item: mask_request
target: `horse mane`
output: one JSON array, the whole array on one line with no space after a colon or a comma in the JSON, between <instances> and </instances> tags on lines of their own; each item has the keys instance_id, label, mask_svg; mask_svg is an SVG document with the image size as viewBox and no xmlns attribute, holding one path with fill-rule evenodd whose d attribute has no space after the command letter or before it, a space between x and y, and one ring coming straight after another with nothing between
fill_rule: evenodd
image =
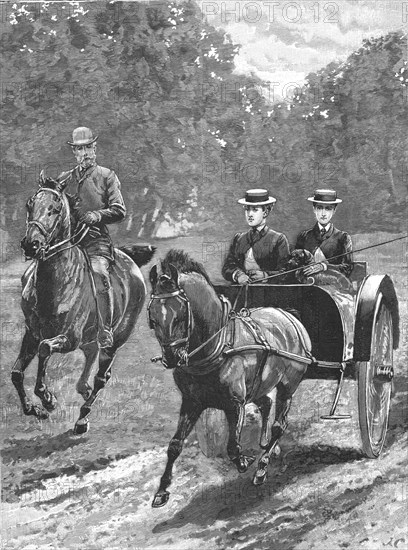
<instances>
[{"instance_id":1,"label":"horse mane","mask_svg":"<svg viewBox=\"0 0 408 550\"><path fill-rule=\"evenodd\" d=\"M162 265L165 270L168 270L170 264L177 268L180 273L189 273L193 272L202 275L207 282L211 287L213 286L209 277L203 265L190 257L187 253L182 250L178 249L170 249L162 262Z\"/></svg>"}]
</instances>

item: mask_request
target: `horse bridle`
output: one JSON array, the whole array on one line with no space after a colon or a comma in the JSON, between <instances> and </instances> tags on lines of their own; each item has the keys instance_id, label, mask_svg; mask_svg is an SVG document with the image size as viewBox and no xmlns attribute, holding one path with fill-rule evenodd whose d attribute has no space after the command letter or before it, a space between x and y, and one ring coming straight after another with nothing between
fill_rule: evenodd
<instances>
[{"instance_id":1,"label":"horse bridle","mask_svg":"<svg viewBox=\"0 0 408 550\"><path fill-rule=\"evenodd\" d=\"M43 260L47 259L61 251L70 248L74 245L63 248L63 246L77 237L82 231L83 233L76 243L77 244L84 238L89 229L89 227L82 226L79 231L67 239L58 243L53 246L49 246L52 240L59 224L63 206L63 199L61 193L58 191L48 187L42 187L28 200L28 208L30 208L30 203L32 203L37 195L41 192L45 191L53 193L57 197L61 207L50 231L49 232L39 220L33 220L27 221L27 229L32 225L37 227L45 238L45 242L43 246L37 250L41 253L41 259Z\"/></svg>"},{"instance_id":2,"label":"horse bridle","mask_svg":"<svg viewBox=\"0 0 408 550\"><path fill-rule=\"evenodd\" d=\"M150 317L150 310L153 300L159 299L164 300L175 297L180 299L186 303L187 309L187 319L186 336L173 341L169 343L161 343L162 348L174 348L181 345L185 345L185 347L188 347L192 331L192 324L191 307L190 302L183 289L179 289L172 292L167 293L157 294L152 293L150 299L147 309L150 329L153 329L154 327Z\"/></svg>"},{"instance_id":3,"label":"horse bridle","mask_svg":"<svg viewBox=\"0 0 408 550\"><path fill-rule=\"evenodd\" d=\"M28 205L32 204L39 193L45 191L50 192L56 196L61 207L55 220L50 232L48 231L40 221L36 220L27 221L27 227L33 225L37 227L46 239L45 245L42 248L46 250L50 243L58 226L60 220L60 216L62 211L63 203L62 198L59 192L53 189L49 188L41 188L28 200Z\"/></svg>"}]
</instances>

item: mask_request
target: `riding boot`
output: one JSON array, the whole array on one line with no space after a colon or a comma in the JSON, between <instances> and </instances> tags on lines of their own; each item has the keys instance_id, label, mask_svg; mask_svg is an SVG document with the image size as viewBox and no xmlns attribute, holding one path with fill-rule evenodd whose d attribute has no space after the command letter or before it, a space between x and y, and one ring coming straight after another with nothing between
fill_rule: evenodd
<instances>
[{"instance_id":1,"label":"riding boot","mask_svg":"<svg viewBox=\"0 0 408 550\"><path fill-rule=\"evenodd\" d=\"M112 321L113 317L113 289L110 280L96 273L94 273L97 292L97 298L100 317L100 321L102 325L99 329L98 339L101 348L107 348L113 345Z\"/></svg>"}]
</instances>

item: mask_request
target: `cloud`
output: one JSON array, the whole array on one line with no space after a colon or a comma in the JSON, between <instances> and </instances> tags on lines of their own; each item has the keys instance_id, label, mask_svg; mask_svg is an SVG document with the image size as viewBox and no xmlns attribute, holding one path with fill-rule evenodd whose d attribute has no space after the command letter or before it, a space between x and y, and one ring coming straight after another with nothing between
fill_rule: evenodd
<instances>
[{"instance_id":1,"label":"cloud","mask_svg":"<svg viewBox=\"0 0 408 550\"><path fill-rule=\"evenodd\" d=\"M208 18L210 23L219 28L223 28L229 34L234 42L242 45L236 60L236 73L245 74L254 74L265 80L276 81L277 75L288 83L295 76L302 81L308 73L316 71L333 61L342 61L360 46L364 38L377 37L403 27L402 3L398 1L385 1L345 0L334 2L276 2L272 12L270 3L258 0L236 2L231 0L220 2L210 2L214 14Z\"/></svg>"}]
</instances>

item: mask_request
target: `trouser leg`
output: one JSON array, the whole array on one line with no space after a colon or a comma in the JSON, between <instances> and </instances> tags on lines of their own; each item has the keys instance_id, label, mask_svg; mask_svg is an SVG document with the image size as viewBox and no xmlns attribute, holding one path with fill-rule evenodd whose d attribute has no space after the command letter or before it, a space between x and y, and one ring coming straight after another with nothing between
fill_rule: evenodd
<instances>
[{"instance_id":1,"label":"trouser leg","mask_svg":"<svg viewBox=\"0 0 408 550\"><path fill-rule=\"evenodd\" d=\"M112 322L113 316L113 289L110 281L109 266L109 262L104 256L92 256L90 259L95 281L97 299L102 325L99 331L99 342L102 348L113 346Z\"/></svg>"}]
</instances>

